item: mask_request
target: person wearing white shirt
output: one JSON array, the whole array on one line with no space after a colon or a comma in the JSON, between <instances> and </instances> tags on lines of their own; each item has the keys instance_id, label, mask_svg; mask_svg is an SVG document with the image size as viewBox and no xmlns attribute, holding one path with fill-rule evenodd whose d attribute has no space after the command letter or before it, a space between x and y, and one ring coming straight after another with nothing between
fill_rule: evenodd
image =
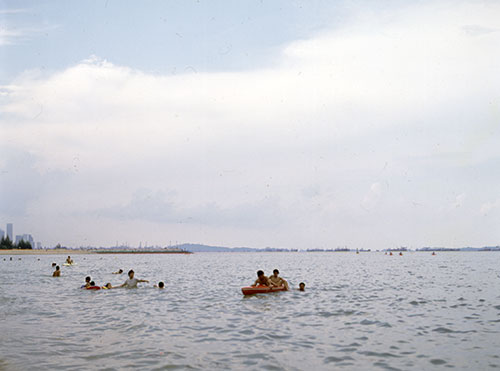
<instances>
[{"instance_id":1,"label":"person wearing white shirt","mask_svg":"<svg viewBox=\"0 0 500 371\"><path fill-rule=\"evenodd\" d=\"M143 280L135 278L134 277L134 271L132 270L131 269L128 273L129 278L119 287L133 288L137 288L137 284L142 282L149 283L149 281L147 280Z\"/></svg>"}]
</instances>

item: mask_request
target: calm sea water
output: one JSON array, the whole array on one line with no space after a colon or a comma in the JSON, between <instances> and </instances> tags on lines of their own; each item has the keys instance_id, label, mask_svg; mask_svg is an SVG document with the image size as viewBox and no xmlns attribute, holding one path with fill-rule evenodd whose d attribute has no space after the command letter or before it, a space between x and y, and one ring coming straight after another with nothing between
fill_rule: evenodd
<instances>
[{"instance_id":1,"label":"calm sea water","mask_svg":"<svg viewBox=\"0 0 500 371\"><path fill-rule=\"evenodd\" d=\"M65 256L14 256L12 262L0 255L0 369L11 370L45 369L133 369L274 370L387 369L418 370L447 368L481 370L500 366L500 253L476 253L407 253L403 256L387 256L381 253L203 253L188 255L92 255L74 256L78 266L62 267L62 277L52 278L51 262L63 263ZM253 282L257 268L269 273L276 267L294 288L301 280L307 284L306 292L293 291L244 297L239 289ZM110 274L119 269L135 269L136 277L151 280L137 289L89 291L78 289L88 274L99 284L121 284L127 277ZM161 280L166 281L166 289L161 291L151 286Z\"/></svg>"}]
</instances>

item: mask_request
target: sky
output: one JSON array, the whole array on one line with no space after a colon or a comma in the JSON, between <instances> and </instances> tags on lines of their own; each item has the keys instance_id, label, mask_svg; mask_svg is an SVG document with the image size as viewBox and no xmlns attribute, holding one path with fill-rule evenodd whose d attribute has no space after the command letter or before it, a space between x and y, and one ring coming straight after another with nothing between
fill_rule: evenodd
<instances>
[{"instance_id":1,"label":"sky","mask_svg":"<svg viewBox=\"0 0 500 371\"><path fill-rule=\"evenodd\" d=\"M308 249L345 247L370 249L500 245L500 3L491 1L150 1L141 4L131 1L4 1L0 2L0 228L12 221L15 234L30 233L45 246L169 245L179 243Z\"/></svg>"}]
</instances>

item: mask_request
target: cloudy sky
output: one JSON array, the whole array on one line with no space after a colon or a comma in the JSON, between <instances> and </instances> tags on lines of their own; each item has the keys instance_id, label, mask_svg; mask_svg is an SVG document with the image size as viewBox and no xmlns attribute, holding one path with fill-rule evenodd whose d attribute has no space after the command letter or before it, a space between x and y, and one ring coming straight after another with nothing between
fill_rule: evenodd
<instances>
[{"instance_id":1,"label":"cloudy sky","mask_svg":"<svg viewBox=\"0 0 500 371\"><path fill-rule=\"evenodd\" d=\"M500 2L491 1L152 1L145 4L122 0L41 2L2 0L0 4L0 226L13 221L16 234L30 233L45 245L108 246L118 243L160 245L186 242L233 246L307 248L386 248L399 247L500 245Z\"/></svg>"}]
</instances>

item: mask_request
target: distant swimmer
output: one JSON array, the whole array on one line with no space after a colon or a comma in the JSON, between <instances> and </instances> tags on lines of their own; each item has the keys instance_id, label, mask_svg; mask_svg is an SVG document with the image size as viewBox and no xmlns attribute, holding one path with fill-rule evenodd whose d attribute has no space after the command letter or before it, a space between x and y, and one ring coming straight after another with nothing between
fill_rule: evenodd
<instances>
[{"instance_id":1,"label":"distant swimmer","mask_svg":"<svg viewBox=\"0 0 500 371\"><path fill-rule=\"evenodd\" d=\"M274 269L273 271L273 275L269 276L269 279L272 285L277 287L281 287L282 286L286 288L286 290L289 290L288 282L284 279L280 277L279 276L279 271L278 269Z\"/></svg>"},{"instance_id":2,"label":"distant swimmer","mask_svg":"<svg viewBox=\"0 0 500 371\"><path fill-rule=\"evenodd\" d=\"M87 288L91 286L91 277L89 276L88 275L85 279L85 284L80 287L82 288Z\"/></svg>"},{"instance_id":3,"label":"distant swimmer","mask_svg":"<svg viewBox=\"0 0 500 371\"><path fill-rule=\"evenodd\" d=\"M299 287L298 290L301 291L305 291L305 284L306 283L303 282L299 283Z\"/></svg>"},{"instance_id":4,"label":"distant swimmer","mask_svg":"<svg viewBox=\"0 0 500 371\"><path fill-rule=\"evenodd\" d=\"M391 252L388 254L391 256L394 254Z\"/></svg>"},{"instance_id":5,"label":"distant swimmer","mask_svg":"<svg viewBox=\"0 0 500 371\"><path fill-rule=\"evenodd\" d=\"M116 272L111 273L114 274L121 274L124 272L122 271L124 270L120 269Z\"/></svg>"},{"instance_id":6,"label":"distant swimmer","mask_svg":"<svg viewBox=\"0 0 500 371\"><path fill-rule=\"evenodd\" d=\"M134 277L134 271L132 270L131 269L128 273L129 278L121 285L119 287L133 288L137 288L137 284L142 282L149 283L149 281L147 280L143 280L135 278Z\"/></svg>"},{"instance_id":7,"label":"distant swimmer","mask_svg":"<svg viewBox=\"0 0 500 371\"><path fill-rule=\"evenodd\" d=\"M157 284L159 285L154 285L155 288L163 289L164 287L164 282L161 281Z\"/></svg>"},{"instance_id":8,"label":"distant swimmer","mask_svg":"<svg viewBox=\"0 0 500 371\"><path fill-rule=\"evenodd\" d=\"M107 283L106 285L102 286L102 289L111 289L116 288L112 286L111 283Z\"/></svg>"},{"instance_id":9,"label":"distant swimmer","mask_svg":"<svg viewBox=\"0 0 500 371\"><path fill-rule=\"evenodd\" d=\"M257 273L258 277L252 286L253 287L257 286L258 285L263 285L268 286L270 287L272 285L268 277L265 276L263 271L261 270L257 271Z\"/></svg>"},{"instance_id":10,"label":"distant swimmer","mask_svg":"<svg viewBox=\"0 0 500 371\"><path fill-rule=\"evenodd\" d=\"M59 277L61 273L60 268L59 266L56 266L56 270L54 271L52 276L55 277Z\"/></svg>"},{"instance_id":11,"label":"distant swimmer","mask_svg":"<svg viewBox=\"0 0 500 371\"><path fill-rule=\"evenodd\" d=\"M433 257L435 255L437 254L434 252L432 252Z\"/></svg>"},{"instance_id":12,"label":"distant swimmer","mask_svg":"<svg viewBox=\"0 0 500 371\"><path fill-rule=\"evenodd\" d=\"M401 252L398 254L401 256L403 256L403 253Z\"/></svg>"},{"instance_id":13,"label":"distant swimmer","mask_svg":"<svg viewBox=\"0 0 500 371\"><path fill-rule=\"evenodd\" d=\"M57 264L56 263L52 263L52 267L55 267Z\"/></svg>"},{"instance_id":14,"label":"distant swimmer","mask_svg":"<svg viewBox=\"0 0 500 371\"><path fill-rule=\"evenodd\" d=\"M69 264L73 264L73 261L69 255L66 260L66 263Z\"/></svg>"}]
</instances>

